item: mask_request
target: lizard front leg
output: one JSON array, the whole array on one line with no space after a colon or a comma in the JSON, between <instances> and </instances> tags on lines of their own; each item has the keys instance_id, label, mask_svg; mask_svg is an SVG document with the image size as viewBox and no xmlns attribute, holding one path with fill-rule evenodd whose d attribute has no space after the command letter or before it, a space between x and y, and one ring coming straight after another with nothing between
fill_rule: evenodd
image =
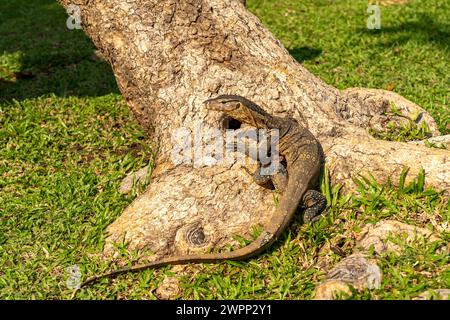
<instances>
[{"instance_id":1,"label":"lizard front leg","mask_svg":"<svg viewBox=\"0 0 450 320\"><path fill-rule=\"evenodd\" d=\"M260 186L269 189L273 189L275 188L272 182L272 179L270 175L262 175L260 171L261 170L261 166L262 165L258 164L258 168L253 172L251 172L248 168L244 167L243 168L252 178L255 183Z\"/></svg>"},{"instance_id":2,"label":"lizard front leg","mask_svg":"<svg viewBox=\"0 0 450 320\"><path fill-rule=\"evenodd\" d=\"M251 144L246 145L240 138L240 134L237 134L238 141L227 145L227 151L241 152L253 160L258 162L258 167L253 173L245 167L242 168L250 175L251 175L255 183L265 188L274 189L281 193L283 193L286 188L288 179L288 173L286 167L282 164L285 160L283 156L278 154L275 158L272 151L268 153L267 150L272 150L269 145L271 140L270 135L263 135L263 138L259 141L257 145ZM265 163L261 163L261 152L264 156ZM278 160L278 164L272 163ZM270 162L266 163L267 159ZM245 130L241 131L245 133ZM271 167L275 165L275 168ZM272 170L276 168L276 171Z\"/></svg>"},{"instance_id":3,"label":"lizard front leg","mask_svg":"<svg viewBox=\"0 0 450 320\"><path fill-rule=\"evenodd\" d=\"M288 179L288 174L286 168L281 164L279 164L279 169L277 173L266 175L261 173L261 169L264 167L260 165L262 164L258 164L258 168L253 172L252 172L245 167L243 169L250 175L251 175L255 183L265 188L271 189L275 189L277 192L282 193L285 191L287 185Z\"/></svg>"}]
</instances>

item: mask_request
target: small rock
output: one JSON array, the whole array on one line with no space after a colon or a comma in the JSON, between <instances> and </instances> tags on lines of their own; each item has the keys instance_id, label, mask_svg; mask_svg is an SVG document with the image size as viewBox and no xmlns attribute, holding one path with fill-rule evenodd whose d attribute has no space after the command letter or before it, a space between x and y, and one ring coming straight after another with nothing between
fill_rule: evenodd
<instances>
[{"instance_id":1,"label":"small rock","mask_svg":"<svg viewBox=\"0 0 450 320\"><path fill-rule=\"evenodd\" d=\"M357 244L365 250L369 250L372 245L373 245L375 252L379 254L389 251L400 253L401 249L399 246L389 241L389 237L392 236L405 234L407 242L417 241L418 238L424 238L430 241L436 241L440 239L429 230L413 226L392 220L383 220L374 225L367 225L361 232L357 239Z\"/></svg>"},{"instance_id":2,"label":"small rock","mask_svg":"<svg viewBox=\"0 0 450 320\"><path fill-rule=\"evenodd\" d=\"M436 289L432 290L428 290L421 294L412 300L427 300L434 299L449 300L450 298L450 289Z\"/></svg>"},{"instance_id":3,"label":"small rock","mask_svg":"<svg viewBox=\"0 0 450 320\"><path fill-rule=\"evenodd\" d=\"M181 289L179 285L179 281L177 278L173 277L165 277L163 281L160 286L156 289L155 294L159 300L168 300L173 299L177 297L181 294Z\"/></svg>"},{"instance_id":4,"label":"small rock","mask_svg":"<svg viewBox=\"0 0 450 320\"><path fill-rule=\"evenodd\" d=\"M332 300L336 299L340 295L351 295L352 293L349 285L343 281L335 280L329 280L320 284L316 289L314 300Z\"/></svg>"},{"instance_id":5,"label":"small rock","mask_svg":"<svg viewBox=\"0 0 450 320\"><path fill-rule=\"evenodd\" d=\"M332 280L339 280L351 284L355 288L361 290L365 288L373 289L381 287L381 271L378 266L367 259L361 254L353 254L346 258L336 265L327 275L327 279Z\"/></svg>"},{"instance_id":6,"label":"small rock","mask_svg":"<svg viewBox=\"0 0 450 320\"><path fill-rule=\"evenodd\" d=\"M119 188L119 192L123 194L129 193L131 190L133 186L133 182L134 180L136 184L139 183L143 183L147 175L149 168L148 166L147 166L135 172L129 174L123 179Z\"/></svg>"},{"instance_id":7,"label":"small rock","mask_svg":"<svg viewBox=\"0 0 450 320\"><path fill-rule=\"evenodd\" d=\"M365 258L365 256L361 254L353 254L340 262L327 274L326 278L327 280L319 285L316 289L315 299L320 300L325 299L323 300L333 299L337 292L342 292L346 294L351 293L350 289L350 285L359 291L367 288L371 289L380 288L382 276L380 268L374 263Z\"/></svg>"}]
</instances>

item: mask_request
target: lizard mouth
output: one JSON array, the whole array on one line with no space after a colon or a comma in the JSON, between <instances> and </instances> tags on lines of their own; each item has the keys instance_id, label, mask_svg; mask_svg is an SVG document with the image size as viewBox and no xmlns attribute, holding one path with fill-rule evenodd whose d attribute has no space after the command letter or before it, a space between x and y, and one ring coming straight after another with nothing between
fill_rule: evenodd
<instances>
[{"instance_id":1,"label":"lizard mouth","mask_svg":"<svg viewBox=\"0 0 450 320\"><path fill-rule=\"evenodd\" d=\"M217 110L219 108L220 102L217 101L212 99L208 99L204 101L203 102L203 103L207 109L213 110Z\"/></svg>"}]
</instances>

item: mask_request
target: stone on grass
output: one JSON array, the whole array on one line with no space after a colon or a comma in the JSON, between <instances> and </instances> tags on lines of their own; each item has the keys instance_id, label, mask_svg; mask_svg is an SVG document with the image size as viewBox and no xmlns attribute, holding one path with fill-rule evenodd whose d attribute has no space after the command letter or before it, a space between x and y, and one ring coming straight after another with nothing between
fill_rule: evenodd
<instances>
[{"instance_id":1,"label":"stone on grass","mask_svg":"<svg viewBox=\"0 0 450 320\"><path fill-rule=\"evenodd\" d=\"M176 298L181 294L181 290L178 279L174 277L165 277L161 284L159 286L155 291L155 294L158 299L163 300L168 300Z\"/></svg>"},{"instance_id":2,"label":"stone on grass","mask_svg":"<svg viewBox=\"0 0 450 320\"><path fill-rule=\"evenodd\" d=\"M334 300L340 296L342 297L347 296L351 296L352 293L349 285L343 281L335 280L327 280L322 283L316 287L315 293L314 300Z\"/></svg>"},{"instance_id":3,"label":"stone on grass","mask_svg":"<svg viewBox=\"0 0 450 320\"><path fill-rule=\"evenodd\" d=\"M433 300L437 299L442 300L449 300L450 298L450 289L435 289L431 290L428 290L413 299L416 300L428 300L433 299Z\"/></svg>"},{"instance_id":4,"label":"stone on grass","mask_svg":"<svg viewBox=\"0 0 450 320\"><path fill-rule=\"evenodd\" d=\"M409 243L419 240L436 241L440 239L433 234L430 230L413 226L393 220L383 220L374 225L368 225L362 230L357 239L357 244L364 250L369 250L373 246L375 252L379 254L389 252L401 253L401 248L389 239L392 236L397 236L406 235L406 241Z\"/></svg>"},{"instance_id":5,"label":"stone on grass","mask_svg":"<svg viewBox=\"0 0 450 320\"><path fill-rule=\"evenodd\" d=\"M351 293L350 286L351 286L357 290L372 289L376 289L380 288L382 276L380 268L374 263L370 261L362 254L353 254L346 258L339 263L328 273L324 282L319 285L316 289L315 299L326 300L335 298L337 293L340 292L347 294Z\"/></svg>"}]
</instances>

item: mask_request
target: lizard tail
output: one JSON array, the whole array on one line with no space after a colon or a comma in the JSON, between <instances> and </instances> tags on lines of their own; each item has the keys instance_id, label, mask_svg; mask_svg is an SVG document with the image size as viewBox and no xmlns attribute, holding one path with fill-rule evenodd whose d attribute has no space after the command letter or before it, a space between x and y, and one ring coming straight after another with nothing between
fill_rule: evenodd
<instances>
[{"instance_id":1,"label":"lizard tail","mask_svg":"<svg viewBox=\"0 0 450 320\"><path fill-rule=\"evenodd\" d=\"M275 239L274 235L267 231L263 231L260 236L247 246L233 251L220 253L199 254L191 255L184 255L165 258L148 263L125 268L119 269L95 276L88 279L81 284L79 288L81 288L100 279L108 277L113 277L120 274L130 272L135 272L150 268L155 268L170 265L174 265L192 263L209 263L216 262L220 260L245 260L258 254L267 248Z\"/></svg>"},{"instance_id":2,"label":"lizard tail","mask_svg":"<svg viewBox=\"0 0 450 320\"><path fill-rule=\"evenodd\" d=\"M210 263L225 260L232 260L236 261L248 259L262 252L277 239L279 235L283 232L294 216L300 200L307 189L307 185L295 186L290 186L288 181L288 190L281 201L280 205L276 210L267 228L253 241L247 246L230 252L186 255L177 256L165 258L148 263L125 268L119 269L95 276L88 279L81 284L79 288L83 287L100 279L108 277L113 277L120 274L130 272L135 272L150 268L155 268L170 265L174 265L192 263Z\"/></svg>"}]
</instances>

